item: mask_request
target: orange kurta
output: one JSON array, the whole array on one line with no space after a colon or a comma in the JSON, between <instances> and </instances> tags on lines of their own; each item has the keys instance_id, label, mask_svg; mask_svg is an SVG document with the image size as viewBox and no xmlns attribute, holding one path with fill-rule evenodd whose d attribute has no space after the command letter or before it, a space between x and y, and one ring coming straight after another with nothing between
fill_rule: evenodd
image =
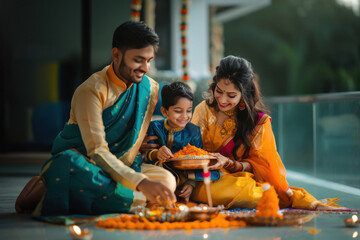
<instances>
[{"instance_id":1,"label":"orange kurta","mask_svg":"<svg viewBox=\"0 0 360 240\"><path fill-rule=\"evenodd\" d=\"M286 179L286 170L277 151L274 137L271 125L271 119L268 115L264 115L259 121L255 129L253 137L251 139L251 146L248 158L240 160L250 163L253 169L253 174L245 172L229 173L223 169L225 176L219 180L211 183L211 192L214 204L219 205L224 205L228 208L240 207L245 208L255 208L262 194L261 183L268 182L274 187L279 197L281 207L293 207L313 209L320 203L314 197L301 188L290 188ZM214 109L210 107L203 100L195 109L192 122L200 127L203 140L204 150L211 152L217 152L231 140L233 136L229 135L223 136L220 134L221 126L217 123ZM202 183L198 183L192 196L193 201L207 202L205 188ZM245 147L242 145L237 152L239 159L245 151Z\"/></svg>"}]
</instances>

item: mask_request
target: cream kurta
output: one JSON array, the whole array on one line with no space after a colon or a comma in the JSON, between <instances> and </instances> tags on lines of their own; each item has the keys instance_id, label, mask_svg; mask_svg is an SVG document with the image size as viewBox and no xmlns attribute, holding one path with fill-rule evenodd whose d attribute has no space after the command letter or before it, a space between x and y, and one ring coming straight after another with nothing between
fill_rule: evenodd
<instances>
[{"instance_id":1,"label":"cream kurta","mask_svg":"<svg viewBox=\"0 0 360 240\"><path fill-rule=\"evenodd\" d=\"M118 98L127 88L126 84L117 77L114 72L112 66L107 66L101 71L94 74L87 80L77 88L72 99L70 118L68 124L78 124L81 132L81 136L87 151L87 155L90 157L90 161L100 167L110 175L113 179L129 189L136 190L136 186L147 176L142 173L138 173L126 165L110 152L105 137L104 125L102 117L103 110L113 105ZM143 163L142 168L147 168L146 173L149 169L157 170L155 166L147 166ZM164 174L162 172L158 174ZM157 175L153 173L151 175ZM171 183L169 187L171 188Z\"/></svg>"}]
</instances>

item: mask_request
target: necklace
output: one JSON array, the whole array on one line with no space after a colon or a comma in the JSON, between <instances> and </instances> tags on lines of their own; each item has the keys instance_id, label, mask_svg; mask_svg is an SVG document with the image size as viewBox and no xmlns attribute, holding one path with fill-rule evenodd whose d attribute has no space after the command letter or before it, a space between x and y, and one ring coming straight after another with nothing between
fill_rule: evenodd
<instances>
[{"instance_id":1,"label":"necklace","mask_svg":"<svg viewBox=\"0 0 360 240\"><path fill-rule=\"evenodd\" d=\"M235 120L231 118L235 113L236 111L234 110L232 111L226 111L222 112L229 118L227 119L226 119L222 125L222 129L220 131L222 137L225 137L227 135L233 135L236 131L236 124Z\"/></svg>"}]
</instances>

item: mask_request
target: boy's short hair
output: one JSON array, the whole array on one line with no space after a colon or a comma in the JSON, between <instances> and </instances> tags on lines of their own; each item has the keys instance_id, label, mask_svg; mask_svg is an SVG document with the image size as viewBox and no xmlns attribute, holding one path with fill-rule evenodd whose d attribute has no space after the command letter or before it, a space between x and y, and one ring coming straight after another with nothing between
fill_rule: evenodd
<instances>
[{"instance_id":1,"label":"boy's short hair","mask_svg":"<svg viewBox=\"0 0 360 240\"><path fill-rule=\"evenodd\" d=\"M193 101L193 94L191 89L187 84L183 82L178 81L164 86L163 87L161 91L162 103L162 107L163 107L168 110L169 108L170 107L176 105L180 97L181 98L186 98L190 100L191 101Z\"/></svg>"},{"instance_id":2,"label":"boy's short hair","mask_svg":"<svg viewBox=\"0 0 360 240\"><path fill-rule=\"evenodd\" d=\"M137 49L144 48L150 46L150 45L154 47L154 51L156 52L158 48L159 44L159 38L157 34L149 27L145 23L141 22L127 21L122 24L114 31L112 44L112 48L117 48L121 51L124 52L129 49Z\"/></svg>"}]
</instances>

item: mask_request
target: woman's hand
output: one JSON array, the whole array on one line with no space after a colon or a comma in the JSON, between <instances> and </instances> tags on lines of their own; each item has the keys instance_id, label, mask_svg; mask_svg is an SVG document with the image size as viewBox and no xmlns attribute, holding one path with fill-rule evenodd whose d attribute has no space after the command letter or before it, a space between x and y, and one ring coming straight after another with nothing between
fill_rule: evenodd
<instances>
[{"instance_id":1,"label":"woman's hand","mask_svg":"<svg viewBox=\"0 0 360 240\"><path fill-rule=\"evenodd\" d=\"M216 170L221 169L228 165L230 161L230 159L224 156L219 153L211 153L211 155L217 158L217 163L215 163L215 164L208 167L209 170Z\"/></svg>"},{"instance_id":2,"label":"woman's hand","mask_svg":"<svg viewBox=\"0 0 360 240\"><path fill-rule=\"evenodd\" d=\"M242 163L241 161L243 169L240 171L251 172L252 172L252 167L250 163L245 161L243 161Z\"/></svg>"},{"instance_id":3,"label":"woman's hand","mask_svg":"<svg viewBox=\"0 0 360 240\"><path fill-rule=\"evenodd\" d=\"M182 189L179 193L178 196L184 198L184 199L186 203L189 202L190 196L193 190L193 186L189 184L184 184L183 188Z\"/></svg>"},{"instance_id":4,"label":"woman's hand","mask_svg":"<svg viewBox=\"0 0 360 240\"><path fill-rule=\"evenodd\" d=\"M152 141L158 139L158 137L156 136L149 136L147 134L143 141L140 147L140 152L146 152L150 150L152 150L158 147L158 144L153 143L149 143L147 142Z\"/></svg>"},{"instance_id":5,"label":"woman's hand","mask_svg":"<svg viewBox=\"0 0 360 240\"><path fill-rule=\"evenodd\" d=\"M160 164L158 165L162 167L163 162L164 162L169 159L169 158L174 157L171 151L168 147L164 146L162 146L156 153L156 154L155 158L159 160Z\"/></svg>"}]
</instances>

